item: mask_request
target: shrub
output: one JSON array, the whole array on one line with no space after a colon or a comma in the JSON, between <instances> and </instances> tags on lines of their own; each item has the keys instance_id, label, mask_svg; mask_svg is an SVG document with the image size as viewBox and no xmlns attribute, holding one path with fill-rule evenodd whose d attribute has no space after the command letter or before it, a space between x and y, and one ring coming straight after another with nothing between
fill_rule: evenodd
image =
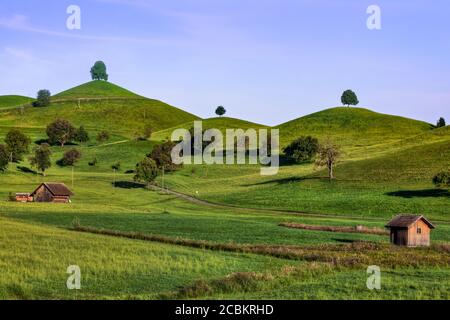
<instances>
[{"instance_id":1,"label":"shrub","mask_svg":"<svg viewBox=\"0 0 450 320\"><path fill-rule=\"evenodd\" d=\"M95 156L95 158L87 164L90 166L96 166L98 162L97 158Z\"/></svg>"},{"instance_id":2,"label":"shrub","mask_svg":"<svg viewBox=\"0 0 450 320\"><path fill-rule=\"evenodd\" d=\"M289 145L283 149L284 153L290 158L299 163L312 160L312 159L317 153L319 149L319 144L318 139L310 136L302 136L294 141Z\"/></svg>"},{"instance_id":3,"label":"shrub","mask_svg":"<svg viewBox=\"0 0 450 320\"><path fill-rule=\"evenodd\" d=\"M102 143L108 141L110 138L110 133L104 130L98 133L96 138L97 142Z\"/></svg>"},{"instance_id":4,"label":"shrub","mask_svg":"<svg viewBox=\"0 0 450 320\"><path fill-rule=\"evenodd\" d=\"M433 183L438 187L450 187L450 170L446 170L448 171L442 171L437 174L433 177Z\"/></svg>"},{"instance_id":5,"label":"shrub","mask_svg":"<svg viewBox=\"0 0 450 320\"><path fill-rule=\"evenodd\" d=\"M119 162L114 163L111 167L111 169L118 171L120 171L121 165L121 163Z\"/></svg>"}]
</instances>

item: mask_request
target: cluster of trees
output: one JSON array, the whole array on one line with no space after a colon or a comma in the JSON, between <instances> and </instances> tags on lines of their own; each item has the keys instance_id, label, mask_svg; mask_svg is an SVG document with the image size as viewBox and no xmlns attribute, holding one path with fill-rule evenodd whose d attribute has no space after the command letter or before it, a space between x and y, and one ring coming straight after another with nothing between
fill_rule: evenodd
<instances>
[{"instance_id":1,"label":"cluster of trees","mask_svg":"<svg viewBox=\"0 0 450 320\"><path fill-rule=\"evenodd\" d=\"M160 172L164 173L165 172L169 172L177 170L181 167L181 165L177 165L172 162L171 156L171 152L176 143L169 141L162 144L160 144L154 147L151 153L147 154L145 158L140 162L136 165L135 172L134 180L145 183L147 187L153 182Z\"/></svg>"},{"instance_id":2,"label":"cluster of trees","mask_svg":"<svg viewBox=\"0 0 450 320\"><path fill-rule=\"evenodd\" d=\"M68 120L62 119L57 119L49 124L46 129L46 133L48 137L48 142L52 145L58 144L62 147L66 144L71 142L86 143L90 141L90 137L88 131L81 125L77 130ZM108 131L102 129L97 135L95 140L99 143L104 143L110 139L110 135Z\"/></svg>"},{"instance_id":3,"label":"cluster of trees","mask_svg":"<svg viewBox=\"0 0 450 320\"><path fill-rule=\"evenodd\" d=\"M328 171L328 175L330 180L334 179L334 168L338 161L341 155L340 147L330 141L320 144L317 138L309 136L302 136L294 141L285 148L283 150L284 154L296 163L300 163L309 162L315 160L315 165L318 167L326 167Z\"/></svg>"}]
</instances>

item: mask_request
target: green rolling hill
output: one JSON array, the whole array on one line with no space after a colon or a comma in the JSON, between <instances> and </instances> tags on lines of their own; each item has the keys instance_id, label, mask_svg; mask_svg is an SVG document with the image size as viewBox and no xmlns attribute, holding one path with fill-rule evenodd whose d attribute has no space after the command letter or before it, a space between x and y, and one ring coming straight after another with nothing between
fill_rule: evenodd
<instances>
[{"instance_id":1,"label":"green rolling hill","mask_svg":"<svg viewBox=\"0 0 450 320\"><path fill-rule=\"evenodd\" d=\"M33 98L17 95L2 95L4 96L0 96L0 109L2 108L6 108L24 105L29 103L33 101L34 100Z\"/></svg>"},{"instance_id":2,"label":"green rolling hill","mask_svg":"<svg viewBox=\"0 0 450 320\"><path fill-rule=\"evenodd\" d=\"M0 126L40 127L44 128L49 123L55 119L62 118L69 120L78 126L82 125L91 130L108 130L114 133L130 137L135 133L140 131L147 125L152 127L155 132L161 130L199 119L197 116L157 100L144 98L109 82L97 81L92 81L53 96L51 106L43 108L28 108L24 111L18 110L5 110L0 120Z\"/></svg>"},{"instance_id":3,"label":"green rolling hill","mask_svg":"<svg viewBox=\"0 0 450 320\"><path fill-rule=\"evenodd\" d=\"M276 127L280 130L281 141L281 145L285 145L297 137L304 135L310 135L315 136L322 140L329 138L341 145L345 147L366 147L400 140L427 132L431 130L433 126L425 122L415 120L402 117L377 113L364 108L354 108L338 107L328 109L305 116L282 124Z\"/></svg>"},{"instance_id":4,"label":"green rolling hill","mask_svg":"<svg viewBox=\"0 0 450 320\"><path fill-rule=\"evenodd\" d=\"M130 91L112 83L103 81L91 81L54 95L53 99L57 100L64 99L94 98L138 98L147 99Z\"/></svg>"}]
</instances>

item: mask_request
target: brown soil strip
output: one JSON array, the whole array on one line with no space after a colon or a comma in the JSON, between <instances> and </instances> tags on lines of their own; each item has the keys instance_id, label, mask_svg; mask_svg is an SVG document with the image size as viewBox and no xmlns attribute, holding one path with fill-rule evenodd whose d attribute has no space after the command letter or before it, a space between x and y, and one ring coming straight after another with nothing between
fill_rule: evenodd
<instances>
[{"instance_id":1,"label":"brown soil strip","mask_svg":"<svg viewBox=\"0 0 450 320\"><path fill-rule=\"evenodd\" d=\"M302 224L296 223L287 222L283 223L280 223L279 226L298 229L308 230L321 231L332 232L355 233L371 234L380 235L389 235L389 232L383 229L379 228L371 228L363 226L350 227L348 226L330 226L312 225Z\"/></svg>"}]
</instances>

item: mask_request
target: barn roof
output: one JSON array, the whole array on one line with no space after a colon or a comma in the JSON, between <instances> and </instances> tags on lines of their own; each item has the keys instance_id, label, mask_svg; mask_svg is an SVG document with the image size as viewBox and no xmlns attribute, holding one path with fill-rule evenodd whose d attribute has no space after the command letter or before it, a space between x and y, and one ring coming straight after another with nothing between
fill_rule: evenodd
<instances>
[{"instance_id":1,"label":"barn roof","mask_svg":"<svg viewBox=\"0 0 450 320\"><path fill-rule=\"evenodd\" d=\"M51 192L53 196L68 196L73 195L73 194L64 183L43 183L37 187L36 190L30 195L34 195L39 188L43 185Z\"/></svg>"},{"instance_id":2,"label":"barn roof","mask_svg":"<svg viewBox=\"0 0 450 320\"><path fill-rule=\"evenodd\" d=\"M403 214L399 215L398 215L391 220L386 226L388 228L392 227L403 228L407 228L418 221L419 220L421 220L428 225L431 229L435 228L433 224L429 221L422 215Z\"/></svg>"}]
</instances>

